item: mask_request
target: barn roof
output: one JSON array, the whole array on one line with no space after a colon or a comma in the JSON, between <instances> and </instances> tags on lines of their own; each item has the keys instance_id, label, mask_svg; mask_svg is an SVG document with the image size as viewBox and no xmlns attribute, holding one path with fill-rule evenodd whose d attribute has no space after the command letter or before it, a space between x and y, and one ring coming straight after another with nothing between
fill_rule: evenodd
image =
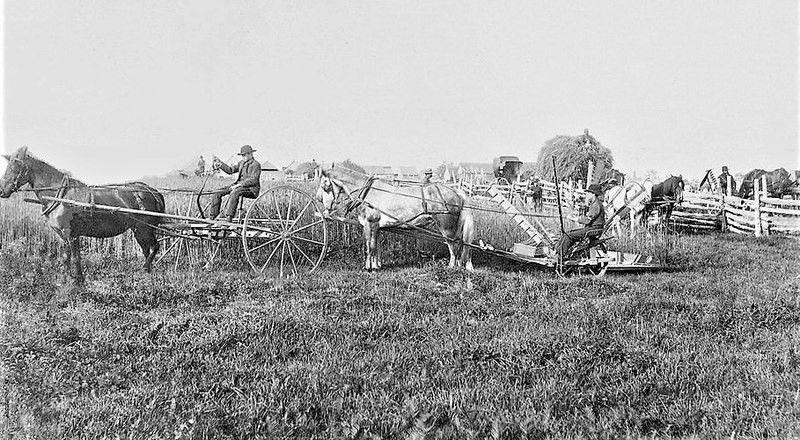
<instances>
[{"instance_id":1,"label":"barn roof","mask_svg":"<svg viewBox=\"0 0 800 440\"><path fill-rule=\"evenodd\" d=\"M392 175L394 174L391 166L377 165L365 165L361 167L365 170L366 174L373 175Z\"/></svg>"}]
</instances>

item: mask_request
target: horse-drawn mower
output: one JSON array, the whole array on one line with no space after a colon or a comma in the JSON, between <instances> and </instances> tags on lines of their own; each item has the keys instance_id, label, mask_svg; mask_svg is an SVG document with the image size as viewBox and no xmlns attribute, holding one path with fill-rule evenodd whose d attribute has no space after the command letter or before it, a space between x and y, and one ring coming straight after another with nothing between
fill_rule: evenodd
<instances>
[{"instance_id":1,"label":"horse-drawn mower","mask_svg":"<svg viewBox=\"0 0 800 440\"><path fill-rule=\"evenodd\" d=\"M206 219L201 216L165 213L162 201L158 210L143 209L138 194L146 188L147 194L157 194L156 190L143 184L130 189L123 185L91 187L65 177L61 172L21 150L14 156L3 180L4 198L28 183L37 198L25 200L43 205L43 213L50 223L65 220L65 228L74 214L84 221L128 222L130 228L152 228L158 234L162 253L157 260L172 257L175 268L186 266L180 258L188 258L192 245L202 243L207 266L219 257L220 246L225 242L240 241L245 257L253 271L264 276L301 276L317 269L328 252L328 222L335 221L377 229L384 229L444 243L451 249L451 265L457 262L470 269L469 250L475 249L508 259L554 268L558 274L583 273L601 275L608 271L636 271L661 269L652 258L606 250L602 240L588 240L578 244L566 258L558 258L554 252L556 239L533 216L533 224L496 188L490 188L490 194L503 210L497 213L509 215L529 236L528 240L515 244L505 251L474 237L471 210L479 208L469 204L469 199L459 190L437 183L408 188L394 186L373 177L350 171L350 183L346 186L329 175L319 179L318 195L313 196L295 186L279 185L264 190L241 215L232 221ZM358 222L343 215L332 215L317 198L325 190L346 195L348 211L356 207L370 212ZM115 198L95 199L94 194L101 192L112 194L128 190L131 203L124 206L98 202ZM504 170L518 169L519 160L506 159ZM144 248L147 270L155 252L147 252ZM367 240L368 262L371 243L378 242L375 235ZM374 264L368 268L380 268L379 255L373 254ZM323 182L340 184L340 188L323 188ZM76 200L69 195L78 190L84 197ZM78 237L64 237L74 242ZM438 231L429 229L433 223ZM49 170L46 175L37 170Z\"/></svg>"}]
</instances>

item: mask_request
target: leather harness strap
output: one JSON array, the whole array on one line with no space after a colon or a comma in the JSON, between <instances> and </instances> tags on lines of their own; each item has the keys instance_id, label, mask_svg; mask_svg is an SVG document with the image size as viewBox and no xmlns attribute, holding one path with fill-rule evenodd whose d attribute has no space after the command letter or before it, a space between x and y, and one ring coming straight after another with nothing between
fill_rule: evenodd
<instances>
[{"instance_id":1,"label":"leather harness strap","mask_svg":"<svg viewBox=\"0 0 800 440\"><path fill-rule=\"evenodd\" d=\"M344 213L347 214L362 204L365 200L374 182L377 178L373 175L368 177L365 182L360 189L358 195L355 197L348 193L350 200Z\"/></svg>"},{"instance_id":2,"label":"leather harness strap","mask_svg":"<svg viewBox=\"0 0 800 440\"><path fill-rule=\"evenodd\" d=\"M69 188L70 179L68 175L64 174L61 185L55 196L57 198L64 198L65 195ZM53 201L48 204L42 203L44 207L43 210L42 215L45 216L49 215L61 202ZM36 196L41 200L39 193L37 191Z\"/></svg>"}]
</instances>

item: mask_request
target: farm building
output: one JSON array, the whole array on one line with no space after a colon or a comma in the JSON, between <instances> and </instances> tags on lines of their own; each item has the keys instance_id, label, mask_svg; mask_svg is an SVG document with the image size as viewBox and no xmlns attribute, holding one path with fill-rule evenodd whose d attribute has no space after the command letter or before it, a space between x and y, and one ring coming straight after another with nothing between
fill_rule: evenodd
<instances>
[{"instance_id":1,"label":"farm building","mask_svg":"<svg viewBox=\"0 0 800 440\"><path fill-rule=\"evenodd\" d=\"M392 169L394 174L394 178L400 180L419 180L420 177L419 172L416 167L406 166L393 166Z\"/></svg>"},{"instance_id":2,"label":"farm building","mask_svg":"<svg viewBox=\"0 0 800 440\"><path fill-rule=\"evenodd\" d=\"M394 172L393 167L389 166L379 165L364 165L362 167L368 175L372 175L385 180L392 180L395 176Z\"/></svg>"},{"instance_id":3,"label":"farm building","mask_svg":"<svg viewBox=\"0 0 800 440\"><path fill-rule=\"evenodd\" d=\"M260 161L262 170L261 175L261 179L270 181L281 180L283 179L283 172L277 167L269 161L263 160Z\"/></svg>"}]
</instances>

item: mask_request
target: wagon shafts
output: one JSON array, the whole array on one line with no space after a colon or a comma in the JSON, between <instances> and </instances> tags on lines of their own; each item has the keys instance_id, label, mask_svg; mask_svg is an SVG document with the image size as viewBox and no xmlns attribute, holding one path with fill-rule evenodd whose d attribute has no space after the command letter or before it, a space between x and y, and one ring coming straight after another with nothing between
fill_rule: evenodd
<instances>
[{"instance_id":1,"label":"wagon shafts","mask_svg":"<svg viewBox=\"0 0 800 440\"><path fill-rule=\"evenodd\" d=\"M133 218L140 216L172 220L153 227L164 236L160 241L164 241L164 252L157 261L164 260L168 253L174 257L174 268L180 267L179 259L189 257L189 243L211 243L211 251L205 255L205 267L209 268L220 253L220 245L223 240L241 240L244 255L254 272L263 275L275 268L278 276L297 276L316 270L327 252L327 226L315 199L303 191L291 186L281 185L265 190L252 202L240 222L210 219L188 215L175 214L89 203L58 197L42 196L44 203L53 203L100 212L127 215Z\"/></svg>"}]
</instances>

